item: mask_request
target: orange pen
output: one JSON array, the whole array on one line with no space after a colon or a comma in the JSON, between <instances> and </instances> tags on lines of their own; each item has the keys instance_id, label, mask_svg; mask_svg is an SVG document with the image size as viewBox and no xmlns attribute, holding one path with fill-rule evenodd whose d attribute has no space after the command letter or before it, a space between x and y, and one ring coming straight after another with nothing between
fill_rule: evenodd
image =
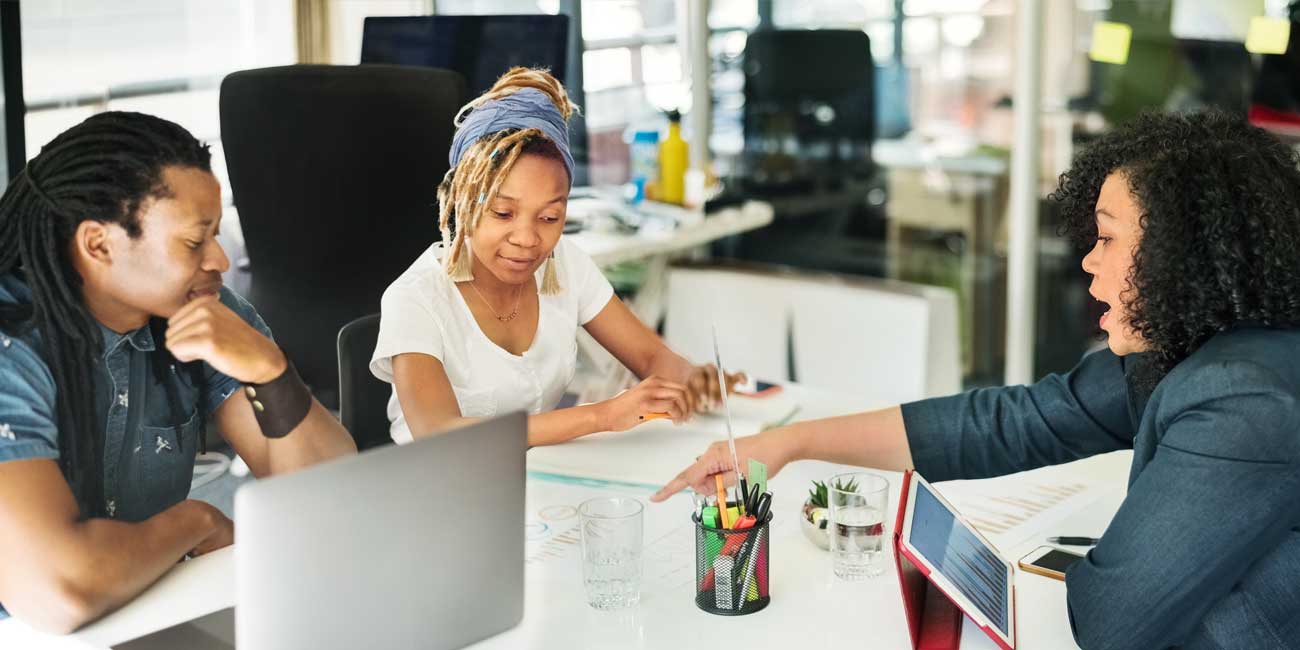
<instances>
[{"instance_id":1,"label":"orange pen","mask_svg":"<svg viewBox=\"0 0 1300 650\"><path fill-rule=\"evenodd\" d=\"M668 419L672 417L669 413L657 412L644 414L639 416L639 421L647 421L659 419Z\"/></svg>"},{"instance_id":2,"label":"orange pen","mask_svg":"<svg viewBox=\"0 0 1300 650\"><path fill-rule=\"evenodd\" d=\"M730 515L728 514L727 496L723 478L721 474L715 474L715 483L718 494L718 507L723 529L731 529Z\"/></svg>"}]
</instances>

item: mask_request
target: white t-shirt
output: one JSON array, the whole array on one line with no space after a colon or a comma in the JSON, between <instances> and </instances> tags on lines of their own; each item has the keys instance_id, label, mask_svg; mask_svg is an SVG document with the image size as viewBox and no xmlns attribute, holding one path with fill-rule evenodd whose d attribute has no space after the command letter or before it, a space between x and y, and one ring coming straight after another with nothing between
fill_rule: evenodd
<instances>
[{"instance_id":1,"label":"white t-shirt","mask_svg":"<svg viewBox=\"0 0 1300 650\"><path fill-rule=\"evenodd\" d=\"M578 327L592 320L611 300L614 289L588 255L562 237L554 252L561 289L559 295L539 295L539 314L536 334L530 348L518 357L495 344L480 329L463 297L440 263L446 249L440 241L429 247L384 293L381 305L381 324L376 348L369 366L372 373L383 381L393 383L392 357L405 353L424 353L441 361L464 417L486 417L518 410L534 414L555 408L575 373ZM391 437L400 444L413 440L394 390L388 405ZM536 273L537 285L541 284L544 264Z\"/></svg>"}]
</instances>

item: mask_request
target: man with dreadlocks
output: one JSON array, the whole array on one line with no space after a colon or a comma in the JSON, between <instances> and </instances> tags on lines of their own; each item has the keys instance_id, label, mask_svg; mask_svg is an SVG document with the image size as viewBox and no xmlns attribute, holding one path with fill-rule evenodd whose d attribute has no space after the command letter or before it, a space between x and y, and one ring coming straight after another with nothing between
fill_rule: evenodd
<instances>
[{"instance_id":1,"label":"man with dreadlocks","mask_svg":"<svg viewBox=\"0 0 1300 650\"><path fill-rule=\"evenodd\" d=\"M721 398L717 372L712 366L696 367L672 351L621 302L590 257L561 237L574 164L568 145L567 120L576 109L558 80L543 70L515 68L505 73L488 92L466 105L455 120L458 127L449 155L451 167L438 188L442 237L387 289L383 297L380 333L370 368L377 377L395 385L388 409L393 439L401 444L479 418L514 410L527 410L529 445L554 444L597 431L630 429L653 413L666 413L679 422ZM554 410L575 371L577 327L581 327L644 381L618 396L597 404Z\"/></svg>"},{"instance_id":2,"label":"man with dreadlocks","mask_svg":"<svg viewBox=\"0 0 1300 650\"><path fill-rule=\"evenodd\" d=\"M312 398L252 307L220 283L230 263L216 239L221 215L220 188L210 169L210 151L176 123L137 113L108 112L96 115L54 138L13 180L0 200L0 618L6 609L38 629L67 632L128 601L185 556L198 556L233 542L233 525L220 511L198 500L187 500L196 452L204 446L203 423L212 415L225 439L259 477L356 451L348 432Z\"/></svg>"}]
</instances>

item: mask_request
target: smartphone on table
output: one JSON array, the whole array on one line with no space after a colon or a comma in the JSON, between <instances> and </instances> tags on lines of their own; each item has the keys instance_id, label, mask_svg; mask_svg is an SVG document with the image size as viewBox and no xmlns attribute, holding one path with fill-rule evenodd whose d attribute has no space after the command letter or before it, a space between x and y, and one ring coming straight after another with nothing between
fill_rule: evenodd
<instances>
[{"instance_id":1,"label":"smartphone on table","mask_svg":"<svg viewBox=\"0 0 1300 650\"><path fill-rule=\"evenodd\" d=\"M735 394L753 398L766 397L779 393L782 389L782 385L756 380L753 385L753 390L747 390L750 386L737 386L735 390Z\"/></svg>"},{"instance_id":2,"label":"smartphone on table","mask_svg":"<svg viewBox=\"0 0 1300 650\"><path fill-rule=\"evenodd\" d=\"M1045 545L1039 547L1020 559L1019 564L1020 568L1028 572L1064 581L1065 571L1075 562L1082 559L1082 555L1062 550L1055 547Z\"/></svg>"}]
</instances>

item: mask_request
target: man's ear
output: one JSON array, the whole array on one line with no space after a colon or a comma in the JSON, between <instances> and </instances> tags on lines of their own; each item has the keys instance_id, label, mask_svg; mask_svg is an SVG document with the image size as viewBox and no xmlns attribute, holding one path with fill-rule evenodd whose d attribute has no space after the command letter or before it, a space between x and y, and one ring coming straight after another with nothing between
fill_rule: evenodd
<instances>
[{"instance_id":1,"label":"man's ear","mask_svg":"<svg viewBox=\"0 0 1300 650\"><path fill-rule=\"evenodd\" d=\"M112 243L113 237L108 225L92 219L86 219L79 223L72 239L71 253L74 259L83 265L92 266L107 266L112 264Z\"/></svg>"}]
</instances>

